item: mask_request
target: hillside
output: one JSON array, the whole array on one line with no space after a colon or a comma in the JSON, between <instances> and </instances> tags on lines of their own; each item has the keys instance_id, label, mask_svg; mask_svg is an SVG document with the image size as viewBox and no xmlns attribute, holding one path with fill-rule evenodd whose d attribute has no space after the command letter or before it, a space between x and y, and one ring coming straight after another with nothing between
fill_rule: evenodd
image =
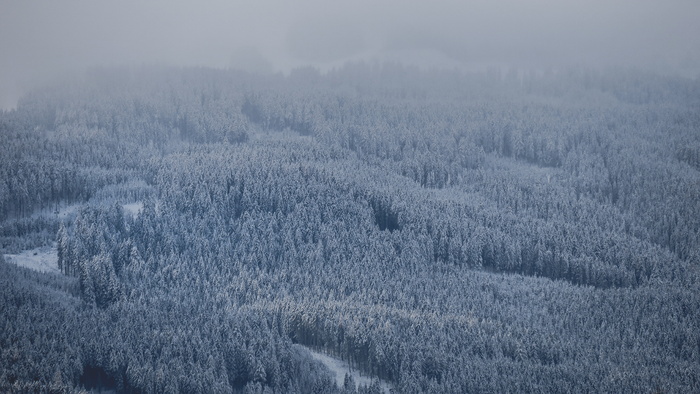
<instances>
[{"instance_id":1,"label":"hillside","mask_svg":"<svg viewBox=\"0 0 700 394\"><path fill-rule=\"evenodd\" d=\"M269 76L202 68L102 68L30 93L13 110L0 113L0 253L30 260L35 250L56 250L58 272L37 272L0 261L0 391L38 391L106 388L124 392L355 392L350 383L344 388L307 347L339 359L376 382L357 390L374 393L389 385L397 392L699 392L700 380L700 81L625 70L487 71L482 72L428 71L403 66L355 63L322 74L310 68Z\"/></svg>"}]
</instances>

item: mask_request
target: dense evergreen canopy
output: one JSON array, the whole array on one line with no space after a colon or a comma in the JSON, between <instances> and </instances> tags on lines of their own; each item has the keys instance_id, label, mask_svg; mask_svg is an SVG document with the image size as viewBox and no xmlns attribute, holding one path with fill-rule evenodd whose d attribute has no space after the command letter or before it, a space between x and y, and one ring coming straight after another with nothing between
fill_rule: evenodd
<instances>
[{"instance_id":1,"label":"dense evergreen canopy","mask_svg":"<svg viewBox=\"0 0 700 394\"><path fill-rule=\"evenodd\" d=\"M700 392L700 82L626 70L492 71L468 73L357 63L324 74L301 68L288 75L262 76L233 71L164 68L95 69L82 77L30 93L12 111L0 112L0 246L5 254L55 243L61 275L36 273L0 260L0 391L66 391L104 387L130 392L354 392L353 383L337 388L331 376L300 344L348 361L353 367L391 384L395 392ZM137 215L124 211L124 203L144 203ZM70 215L54 215L66 207L76 207ZM380 392L378 383L359 390Z\"/></svg>"}]
</instances>

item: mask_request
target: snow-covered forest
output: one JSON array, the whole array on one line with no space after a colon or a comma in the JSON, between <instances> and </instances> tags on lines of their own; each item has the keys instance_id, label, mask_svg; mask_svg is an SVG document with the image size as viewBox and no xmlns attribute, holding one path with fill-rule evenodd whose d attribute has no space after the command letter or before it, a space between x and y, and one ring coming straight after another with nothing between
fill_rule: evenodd
<instances>
[{"instance_id":1,"label":"snow-covered forest","mask_svg":"<svg viewBox=\"0 0 700 394\"><path fill-rule=\"evenodd\" d=\"M451 71L357 62L323 73L309 67L270 76L205 68L99 68L25 94L16 109L0 112L0 392L66 392L100 389L137 393L341 393L394 391L398 393L613 392L700 392L700 82L696 80L621 69L588 69ZM341 388L318 354L341 360L373 383L357 385L349 374Z\"/></svg>"}]
</instances>

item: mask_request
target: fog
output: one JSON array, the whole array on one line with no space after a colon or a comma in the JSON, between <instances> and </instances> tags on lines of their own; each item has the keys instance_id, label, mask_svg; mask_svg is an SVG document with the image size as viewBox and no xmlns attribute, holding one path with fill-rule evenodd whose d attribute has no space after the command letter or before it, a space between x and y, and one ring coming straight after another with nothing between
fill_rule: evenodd
<instances>
[{"instance_id":1,"label":"fog","mask_svg":"<svg viewBox=\"0 0 700 394\"><path fill-rule=\"evenodd\" d=\"M204 1L153 0L149 1L41 0L0 0L0 108L12 108L22 93L59 75L92 66L159 64L190 66L231 67L262 72L285 72L297 66L312 65L324 70L350 60L399 61L427 67L470 67L488 65L504 65L522 67L555 67L575 64L589 66L631 66L697 77L700 64L700 2L696 0L553 0L455 1L427 2L388 0L340 2L315 0L289 1L276 0Z\"/></svg>"}]
</instances>

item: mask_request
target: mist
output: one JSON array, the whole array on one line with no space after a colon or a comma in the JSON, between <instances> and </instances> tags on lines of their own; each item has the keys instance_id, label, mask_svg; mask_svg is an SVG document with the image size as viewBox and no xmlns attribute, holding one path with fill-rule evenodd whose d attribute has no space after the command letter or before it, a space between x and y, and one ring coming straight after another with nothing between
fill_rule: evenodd
<instances>
[{"instance_id":1,"label":"mist","mask_svg":"<svg viewBox=\"0 0 700 394\"><path fill-rule=\"evenodd\" d=\"M425 67L468 67L488 65L504 65L520 67L554 67L571 65L633 67L697 77L700 67L700 2L689 0L650 1L646 0L602 0L582 1L564 0L446 1L435 3L396 0L340 2L309 0L287 2L279 0L245 1L214 0L205 2L124 0L119 2L27 0L21 1L0 0L0 108L13 108L22 94L58 76L93 66L161 64L166 65L235 68L258 72L287 72L296 67L310 65L326 70L352 60L397 61Z\"/></svg>"}]
</instances>

